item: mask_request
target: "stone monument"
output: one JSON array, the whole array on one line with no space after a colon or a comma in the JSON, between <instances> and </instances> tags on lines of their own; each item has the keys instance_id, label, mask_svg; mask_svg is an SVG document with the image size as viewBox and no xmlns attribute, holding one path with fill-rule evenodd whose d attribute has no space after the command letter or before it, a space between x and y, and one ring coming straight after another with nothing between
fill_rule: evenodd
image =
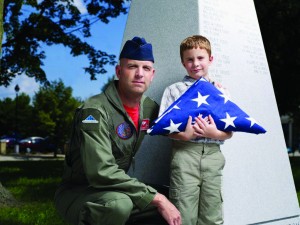
<instances>
[{"instance_id":1,"label":"stone monument","mask_svg":"<svg viewBox=\"0 0 300 225\"><path fill-rule=\"evenodd\" d=\"M163 92L164 88L174 82L181 80L185 74L184 69L180 62L179 49L180 42L189 35L200 34L205 36L211 41L214 60L209 75L227 87L232 97L232 100L254 118L267 130L266 134L257 135L245 133L235 133L232 139L228 140L221 147L226 159L223 188L225 225L250 225L259 224L282 225L299 225L299 207L290 165L267 61L253 0L190 0L186 1L178 0L132 0L123 39L123 45L126 40L136 36L144 37L153 44L156 73L153 83L147 94L159 103ZM137 156L136 171L130 170L131 174L146 182L167 185L169 181L170 143L167 137L153 136L146 138Z\"/></svg>"}]
</instances>

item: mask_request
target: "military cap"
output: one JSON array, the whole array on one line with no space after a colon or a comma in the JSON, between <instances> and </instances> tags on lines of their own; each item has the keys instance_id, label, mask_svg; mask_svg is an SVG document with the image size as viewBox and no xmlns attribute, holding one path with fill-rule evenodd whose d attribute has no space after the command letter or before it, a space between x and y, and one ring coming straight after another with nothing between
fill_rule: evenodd
<instances>
[{"instance_id":1,"label":"military cap","mask_svg":"<svg viewBox=\"0 0 300 225\"><path fill-rule=\"evenodd\" d=\"M124 58L143 61L152 61L154 64L154 59L152 50L152 46L151 43L147 43L145 39L140 37L135 36L132 40L130 40L126 41L120 54L119 59Z\"/></svg>"}]
</instances>

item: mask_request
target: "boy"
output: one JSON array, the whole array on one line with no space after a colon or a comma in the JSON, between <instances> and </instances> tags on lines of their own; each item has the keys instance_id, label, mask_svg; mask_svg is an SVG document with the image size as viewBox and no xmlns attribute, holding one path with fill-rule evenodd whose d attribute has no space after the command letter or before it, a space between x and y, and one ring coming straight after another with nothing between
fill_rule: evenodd
<instances>
[{"instance_id":1,"label":"boy","mask_svg":"<svg viewBox=\"0 0 300 225\"><path fill-rule=\"evenodd\" d=\"M222 171L225 164L225 160L220 150L220 144L223 144L226 139L231 138L233 132L225 132L218 130L212 117L203 118L200 116L194 119L196 124L192 125L192 117L189 118L188 123L184 132L174 133L169 135L172 140L171 174L170 181L170 199L179 210L182 215L182 225L200 225L223 224L221 187ZM211 48L209 40L200 35L194 35L183 40L180 46L180 51L181 61L189 76L184 77L183 81L173 84L166 88L163 95L159 114L161 114L193 84L194 82L202 77L213 83L210 79L208 73L208 69L214 59L211 53Z\"/></svg>"}]
</instances>

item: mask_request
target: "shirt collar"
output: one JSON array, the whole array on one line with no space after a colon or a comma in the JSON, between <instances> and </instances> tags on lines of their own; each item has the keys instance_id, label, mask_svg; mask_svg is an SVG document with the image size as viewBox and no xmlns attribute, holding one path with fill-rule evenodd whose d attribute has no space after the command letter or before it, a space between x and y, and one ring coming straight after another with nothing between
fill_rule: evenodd
<instances>
[{"instance_id":1,"label":"shirt collar","mask_svg":"<svg viewBox=\"0 0 300 225\"><path fill-rule=\"evenodd\" d=\"M187 86L191 86L195 81L196 83L196 79L193 78L187 75L183 78L182 82L183 81Z\"/></svg>"}]
</instances>

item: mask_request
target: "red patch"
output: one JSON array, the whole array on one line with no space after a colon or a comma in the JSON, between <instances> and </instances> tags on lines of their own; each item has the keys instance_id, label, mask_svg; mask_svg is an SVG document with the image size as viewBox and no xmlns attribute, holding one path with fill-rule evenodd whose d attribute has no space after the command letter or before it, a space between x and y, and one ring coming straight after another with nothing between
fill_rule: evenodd
<instances>
[{"instance_id":1,"label":"red patch","mask_svg":"<svg viewBox=\"0 0 300 225\"><path fill-rule=\"evenodd\" d=\"M141 125L140 130L145 130L149 129L150 120L148 119L143 119Z\"/></svg>"}]
</instances>

